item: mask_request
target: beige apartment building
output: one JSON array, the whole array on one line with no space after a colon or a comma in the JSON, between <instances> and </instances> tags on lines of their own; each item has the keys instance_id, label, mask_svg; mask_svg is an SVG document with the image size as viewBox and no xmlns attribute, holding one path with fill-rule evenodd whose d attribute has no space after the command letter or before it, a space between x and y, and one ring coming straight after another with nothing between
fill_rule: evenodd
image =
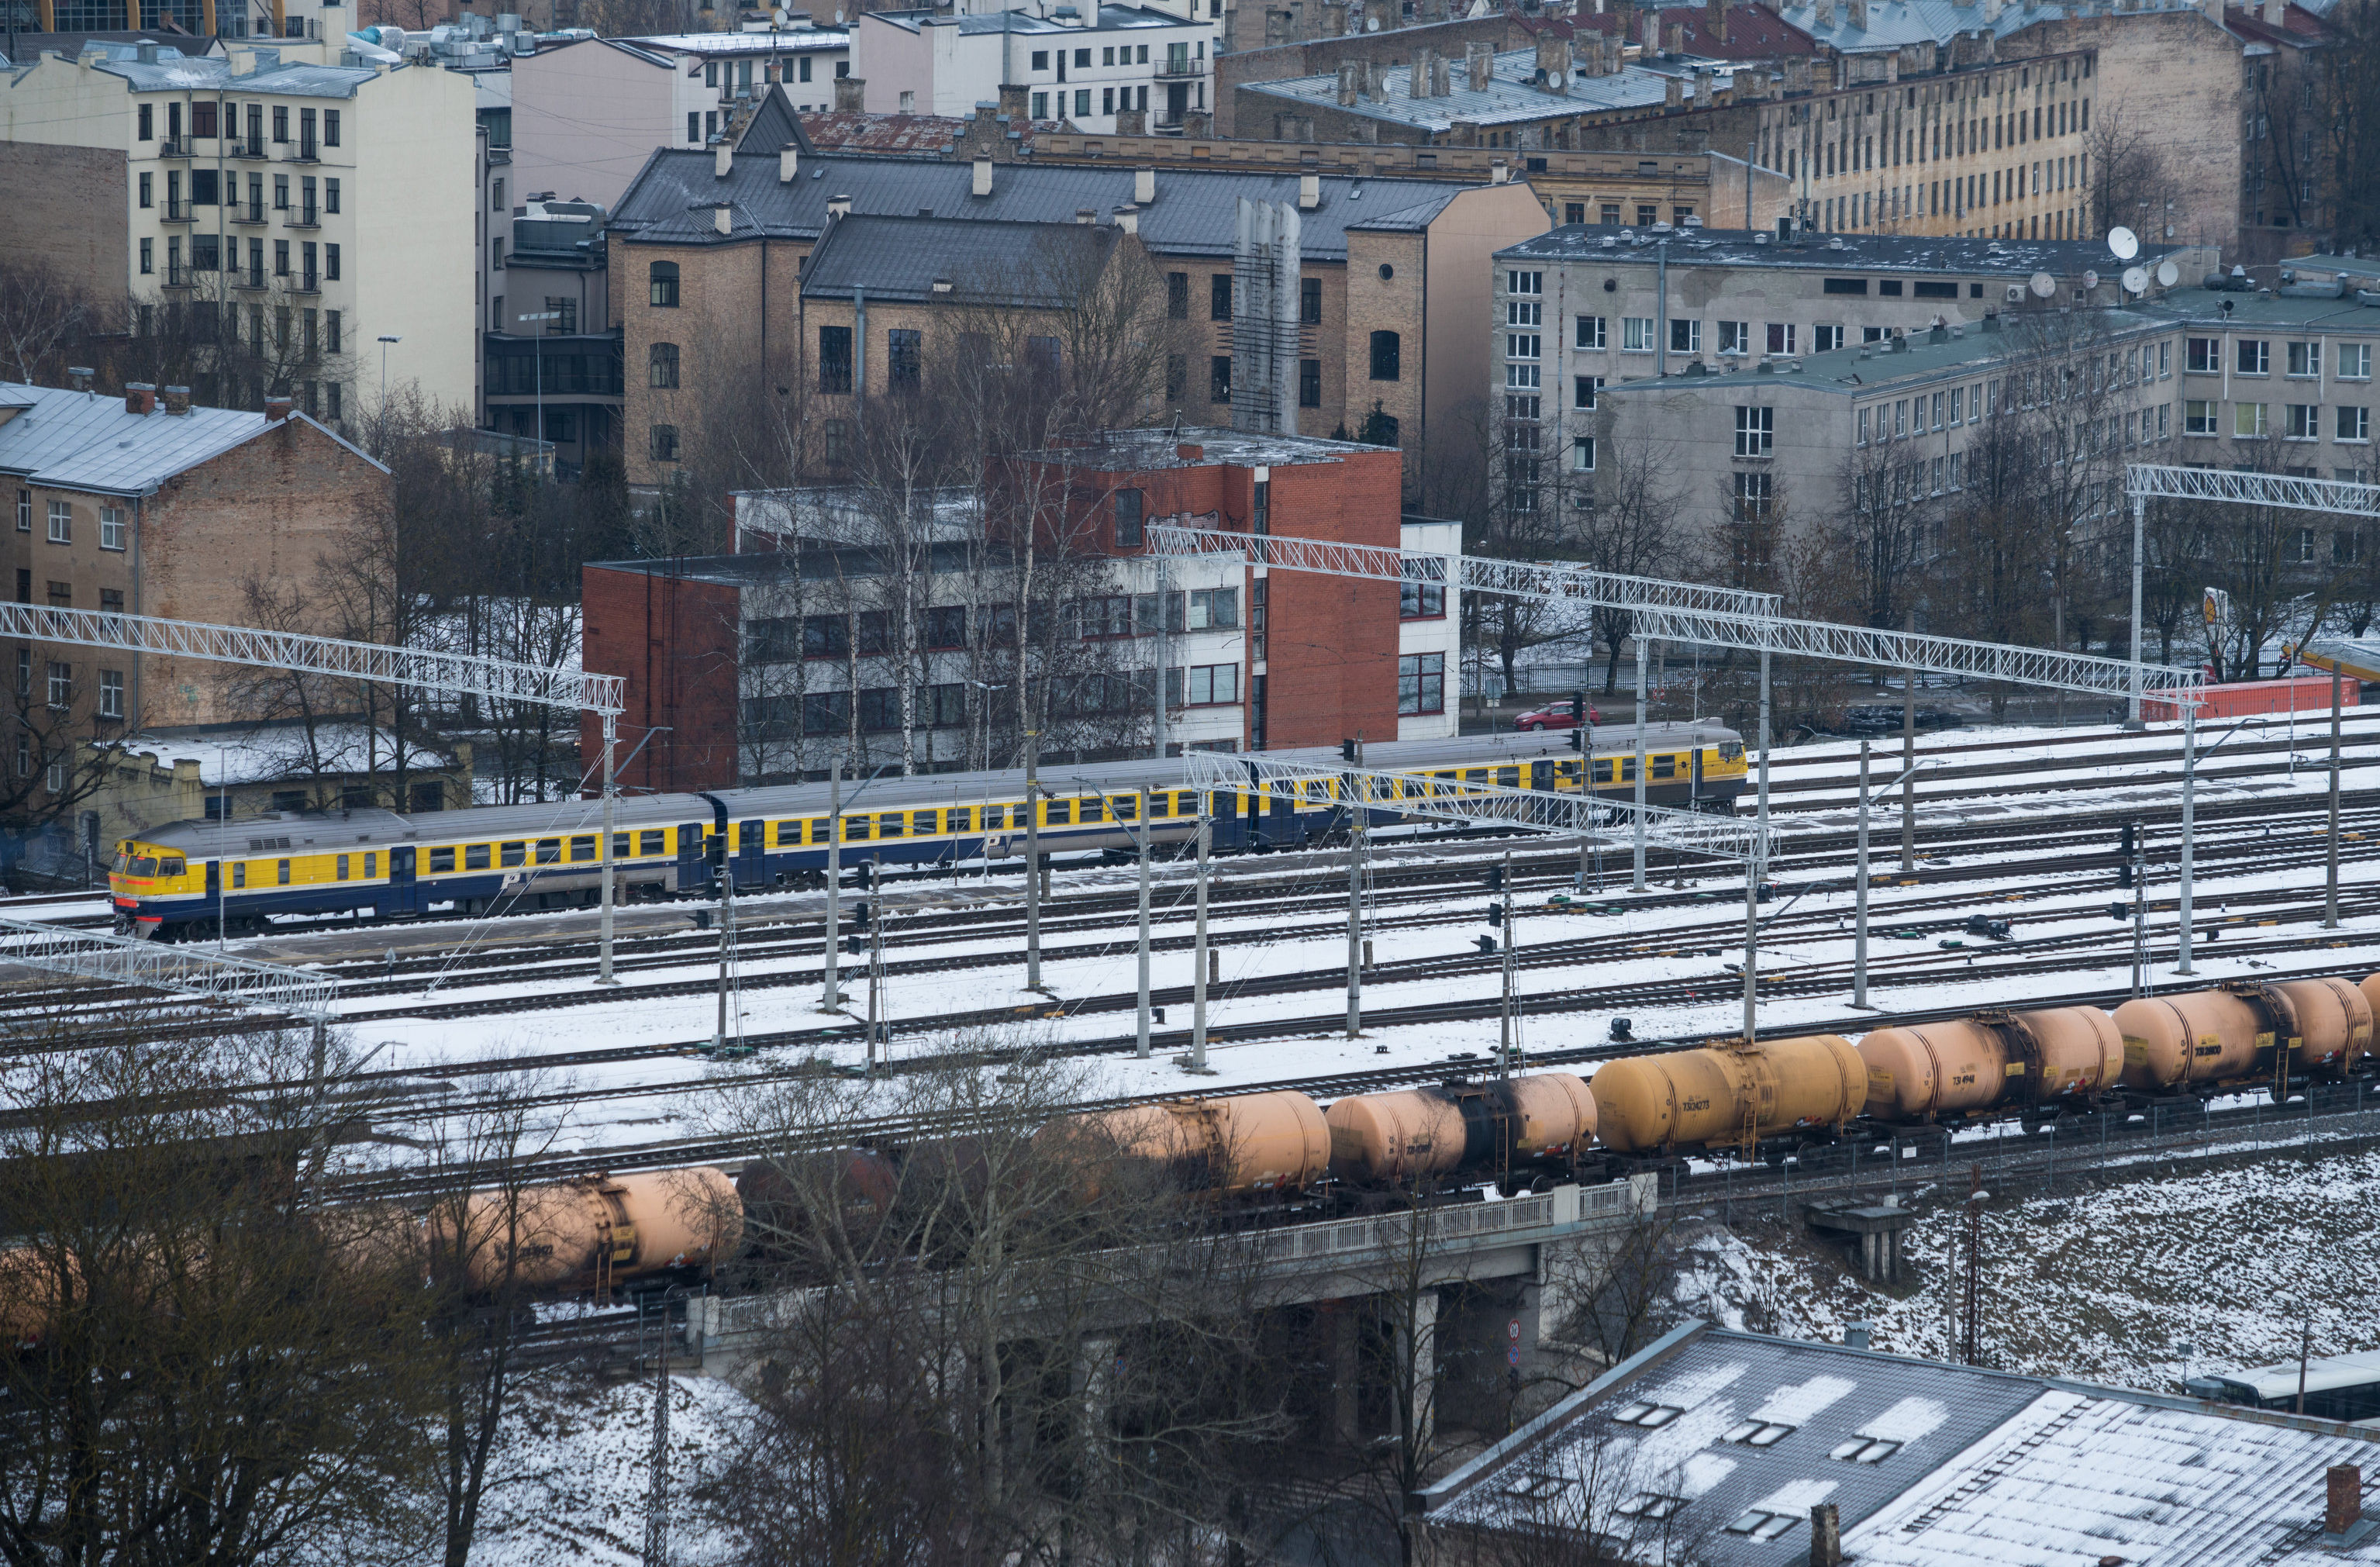
<instances>
[{"instance_id":1,"label":"beige apartment building","mask_svg":"<svg viewBox=\"0 0 2380 1567\"><path fill-rule=\"evenodd\" d=\"M0 250L42 259L128 298L133 333L187 334L198 402L261 409L266 396L286 393L302 410L335 428L356 428L378 405L383 382L470 414L477 386L477 131L473 83L464 75L430 66L322 64L319 44L233 44L226 58L189 58L157 43L90 45L77 59L48 54L0 81L0 181L13 195L0 209Z\"/></svg>"}]
</instances>

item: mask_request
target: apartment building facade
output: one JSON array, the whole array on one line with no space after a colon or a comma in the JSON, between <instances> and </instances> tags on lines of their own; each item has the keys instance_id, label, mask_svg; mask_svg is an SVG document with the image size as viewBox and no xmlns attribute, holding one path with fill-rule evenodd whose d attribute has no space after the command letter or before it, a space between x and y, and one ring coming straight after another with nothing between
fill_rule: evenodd
<instances>
[{"instance_id":1,"label":"apartment building facade","mask_svg":"<svg viewBox=\"0 0 2380 1567\"><path fill-rule=\"evenodd\" d=\"M547 43L513 61L512 177L518 191L550 190L562 200L613 206L657 147L703 148L717 135L734 136L779 83L796 109L825 111L836 105L836 82L853 75L851 30L837 27L753 32L664 34Z\"/></svg>"},{"instance_id":2,"label":"apartment building facade","mask_svg":"<svg viewBox=\"0 0 2380 1567\"><path fill-rule=\"evenodd\" d=\"M115 394L0 383L0 487L5 487L16 601L224 624L253 623L250 585L261 582L297 604L303 625L326 613L321 564L362 520L387 482L387 470L326 427L276 400L262 413L195 406L187 388L134 385ZM0 754L10 782L0 796L19 798L30 815L86 793L103 759L82 748L154 725L196 725L239 716L231 687L255 673L231 666L79 648L18 644L7 689L20 720Z\"/></svg>"},{"instance_id":3,"label":"apartment building facade","mask_svg":"<svg viewBox=\"0 0 2380 1567\"><path fill-rule=\"evenodd\" d=\"M471 81L458 73L426 67L314 65L285 59L274 45L233 45L226 58L186 58L161 45L98 45L73 60L47 55L0 84L0 135L30 198L0 208L0 248L89 258L91 276L123 290L135 334L184 334L190 343L198 400L261 409L266 396L287 394L310 415L335 427L352 426L378 406L382 385L417 384L424 399L468 409L476 406L478 305L469 287L424 286L424 278L470 276L478 246L478 134Z\"/></svg>"},{"instance_id":4,"label":"apartment building facade","mask_svg":"<svg viewBox=\"0 0 2380 1567\"><path fill-rule=\"evenodd\" d=\"M613 319L607 276L606 211L594 203L565 201L537 190L508 209L500 185L492 199L491 223L497 236L490 287L490 325L484 342L484 428L550 442L556 472L567 479L582 469L589 452L619 447L623 371L620 334Z\"/></svg>"},{"instance_id":5,"label":"apartment building facade","mask_svg":"<svg viewBox=\"0 0 2380 1567\"><path fill-rule=\"evenodd\" d=\"M1029 119L1062 122L1082 132L1181 129L1190 115L1211 109L1213 24L1196 7L1088 4L967 13L919 9L862 12L854 33L865 112L966 115L979 102L997 102L1002 85L1025 89Z\"/></svg>"},{"instance_id":6,"label":"apartment building facade","mask_svg":"<svg viewBox=\"0 0 2380 1567\"><path fill-rule=\"evenodd\" d=\"M625 448L631 484L652 488L674 482L686 455L699 449L704 404L727 387L759 386L793 419L793 387L821 387L817 331L802 332L805 261L838 214L1130 228L1132 240L1161 276L1167 314L1199 341L1170 376L1163 413L1198 423L1231 404L1235 213L1241 200L1290 204L1300 216L1297 431L1322 433L1366 427L1417 456L1434 419L1478 404L1489 345L1476 326L1488 308L1491 253L1548 225L1527 185L1313 175L953 164L920 158L800 154L791 147L776 154L658 152L614 211L610 228L613 301L625 335ZM896 359L885 328L873 320L854 358L872 378ZM989 291L1000 280L978 261L952 266L952 295ZM841 408L811 403L820 446L834 443Z\"/></svg>"}]
</instances>

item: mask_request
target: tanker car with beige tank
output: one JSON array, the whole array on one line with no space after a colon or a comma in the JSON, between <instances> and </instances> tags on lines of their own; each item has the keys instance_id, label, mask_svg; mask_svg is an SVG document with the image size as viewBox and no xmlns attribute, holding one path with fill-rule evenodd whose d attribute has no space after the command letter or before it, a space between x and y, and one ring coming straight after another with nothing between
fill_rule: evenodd
<instances>
[{"instance_id":1,"label":"tanker car with beige tank","mask_svg":"<svg viewBox=\"0 0 2380 1567\"><path fill-rule=\"evenodd\" d=\"M735 1184L721 1169L698 1166L614 1177L600 1177L530 1187L516 1194L476 1192L468 1199L462 1242L465 1266L474 1284L492 1284L505 1278L531 1288L586 1287L598 1291L671 1270L701 1269L734 1255L741 1242L745 1220ZM451 1215L440 1211L430 1220L432 1245L455 1245Z\"/></svg>"},{"instance_id":2,"label":"tanker car with beige tank","mask_svg":"<svg viewBox=\"0 0 2380 1567\"><path fill-rule=\"evenodd\" d=\"M1322 1111L1310 1097L1292 1090L1208 1098L1185 1097L1055 1119L1036 1135L1036 1146L1084 1160L1081 1196L1087 1201L1100 1196L1098 1168L1112 1159L1162 1169L1184 1189L1224 1195L1302 1193L1328 1169L1330 1139Z\"/></svg>"},{"instance_id":3,"label":"tanker car with beige tank","mask_svg":"<svg viewBox=\"0 0 2380 1567\"><path fill-rule=\"evenodd\" d=\"M1589 1079L1600 1140L1611 1152L1627 1157L1671 1157L1692 1151L1735 1149L1778 1160L1802 1142L1832 1140L1865 1106L1868 1068L1850 1042L1836 1035L1820 1035L1628 1057L1607 1063Z\"/></svg>"},{"instance_id":4,"label":"tanker car with beige tank","mask_svg":"<svg viewBox=\"0 0 2380 1567\"><path fill-rule=\"evenodd\" d=\"M2123 1040L2113 1017L2097 1008L2075 1007L2022 1012L1983 1011L1962 1018L1877 1029L1863 1037L1856 1050L1866 1068L1866 1117L1891 1124L1973 1120L2019 1110L2030 1124L2092 1106L2115 1087L2124 1063Z\"/></svg>"},{"instance_id":5,"label":"tanker car with beige tank","mask_svg":"<svg viewBox=\"0 0 2380 1567\"><path fill-rule=\"evenodd\" d=\"M1367 1187L1405 1186L1466 1172L1512 1180L1535 1164L1539 1180L1575 1161L1595 1139L1597 1104L1585 1080L1572 1074L1555 1072L1483 1082L1450 1082L1430 1087L1344 1097L1327 1111L1330 1172L1342 1182Z\"/></svg>"},{"instance_id":6,"label":"tanker car with beige tank","mask_svg":"<svg viewBox=\"0 0 2380 1567\"><path fill-rule=\"evenodd\" d=\"M2289 1079L2340 1078L2353 1071L2371 1048L2374 1011L2370 992L2377 975L2357 985L2337 978L2229 982L2218 989L2166 996L2134 998L2119 1005L2113 1015L2124 1050L2123 1086L2138 1096L2155 1097L2226 1087L2267 1085L2285 1094Z\"/></svg>"}]
</instances>

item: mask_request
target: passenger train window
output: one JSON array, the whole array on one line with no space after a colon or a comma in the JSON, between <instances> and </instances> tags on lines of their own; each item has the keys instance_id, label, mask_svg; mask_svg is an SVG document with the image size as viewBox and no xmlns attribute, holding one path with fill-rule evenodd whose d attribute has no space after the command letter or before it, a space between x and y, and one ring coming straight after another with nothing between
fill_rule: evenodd
<instances>
[{"instance_id":1,"label":"passenger train window","mask_svg":"<svg viewBox=\"0 0 2380 1567\"><path fill-rule=\"evenodd\" d=\"M184 860L177 858L165 858L160 862L160 875L168 878L180 877L187 874L187 865Z\"/></svg>"},{"instance_id":2,"label":"passenger train window","mask_svg":"<svg viewBox=\"0 0 2380 1567\"><path fill-rule=\"evenodd\" d=\"M278 861L278 884L285 886L291 884L291 860L284 858Z\"/></svg>"},{"instance_id":3,"label":"passenger train window","mask_svg":"<svg viewBox=\"0 0 2380 1567\"><path fill-rule=\"evenodd\" d=\"M803 836L803 823L797 820L781 820L774 824L772 830L772 842L778 846L787 846L801 844Z\"/></svg>"},{"instance_id":4,"label":"passenger train window","mask_svg":"<svg viewBox=\"0 0 2380 1567\"><path fill-rule=\"evenodd\" d=\"M340 855L335 857L335 880L342 881L349 880L349 864L350 856L346 855Z\"/></svg>"},{"instance_id":5,"label":"passenger train window","mask_svg":"<svg viewBox=\"0 0 2380 1567\"><path fill-rule=\"evenodd\" d=\"M883 812L877 820L877 836L880 838L901 837L905 832L905 818L903 812Z\"/></svg>"},{"instance_id":6,"label":"passenger train window","mask_svg":"<svg viewBox=\"0 0 2380 1567\"><path fill-rule=\"evenodd\" d=\"M452 847L433 847L429 852L429 871L433 874L452 872L455 867L455 850Z\"/></svg>"},{"instance_id":7,"label":"passenger train window","mask_svg":"<svg viewBox=\"0 0 2380 1567\"><path fill-rule=\"evenodd\" d=\"M1621 759L1619 776L1620 782L1634 782L1636 775L1636 760L1632 757Z\"/></svg>"},{"instance_id":8,"label":"passenger train window","mask_svg":"<svg viewBox=\"0 0 2380 1567\"><path fill-rule=\"evenodd\" d=\"M541 865L560 863L562 858L562 846L559 838L539 839L536 844L535 863Z\"/></svg>"},{"instance_id":9,"label":"passenger train window","mask_svg":"<svg viewBox=\"0 0 2380 1567\"><path fill-rule=\"evenodd\" d=\"M947 831L953 833L964 833L969 830L971 808L962 807L952 808L948 815Z\"/></svg>"},{"instance_id":10,"label":"passenger train window","mask_svg":"<svg viewBox=\"0 0 2380 1567\"><path fill-rule=\"evenodd\" d=\"M1651 757L1651 777L1655 779L1675 778L1678 758L1673 755Z\"/></svg>"},{"instance_id":11,"label":"passenger train window","mask_svg":"<svg viewBox=\"0 0 2380 1567\"><path fill-rule=\"evenodd\" d=\"M1597 761L1594 765L1594 780L1599 784L1609 784L1614 780L1614 763L1609 759Z\"/></svg>"},{"instance_id":12,"label":"passenger train window","mask_svg":"<svg viewBox=\"0 0 2380 1567\"><path fill-rule=\"evenodd\" d=\"M366 880L375 879L377 875L377 851L366 853L364 856L363 875Z\"/></svg>"},{"instance_id":13,"label":"passenger train window","mask_svg":"<svg viewBox=\"0 0 2380 1567\"><path fill-rule=\"evenodd\" d=\"M502 843L499 846L499 859L501 866L508 868L525 864L527 845L524 840Z\"/></svg>"},{"instance_id":14,"label":"passenger train window","mask_svg":"<svg viewBox=\"0 0 2380 1567\"><path fill-rule=\"evenodd\" d=\"M642 856L659 856L666 853L665 844L666 830L642 830L638 834L638 855Z\"/></svg>"},{"instance_id":15,"label":"passenger train window","mask_svg":"<svg viewBox=\"0 0 2380 1567\"><path fill-rule=\"evenodd\" d=\"M1100 821L1105 818L1105 801L1096 796L1081 799L1077 805L1079 820L1086 823Z\"/></svg>"},{"instance_id":16,"label":"passenger train window","mask_svg":"<svg viewBox=\"0 0 2380 1567\"><path fill-rule=\"evenodd\" d=\"M630 857L632 854L631 844L633 840L633 835L625 832L618 832L612 835L611 855L613 859Z\"/></svg>"},{"instance_id":17,"label":"passenger train window","mask_svg":"<svg viewBox=\"0 0 2380 1567\"><path fill-rule=\"evenodd\" d=\"M864 814L844 818L843 831L844 843L866 842L870 836L871 818Z\"/></svg>"},{"instance_id":18,"label":"passenger train window","mask_svg":"<svg viewBox=\"0 0 2380 1567\"><path fill-rule=\"evenodd\" d=\"M912 814L911 830L918 835L932 835L937 832L936 821L938 812L931 810L917 811Z\"/></svg>"},{"instance_id":19,"label":"passenger train window","mask_svg":"<svg viewBox=\"0 0 2380 1567\"><path fill-rule=\"evenodd\" d=\"M491 844L480 844L465 846L465 869L471 870L483 870L491 867Z\"/></svg>"},{"instance_id":20,"label":"passenger train window","mask_svg":"<svg viewBox=\"0 0 2380 1567\"><path fill-rule=\"evenodd\" d=\"M231 868L231 886L235 889L241 889L246 886L247 877L247 866L245 862L233 862Z\"/></svg>"},{"instance_id":21,"label":"passenger train window","mask_svg":"<svg viewBox=\"0 0 2380 1567\"><path fill-rule=\"evenodd\" d=\"M574 861L591 861L597 858L597 838L593 835L573 836L570 845L570 858Z\"/></svg>"}]
</instances>

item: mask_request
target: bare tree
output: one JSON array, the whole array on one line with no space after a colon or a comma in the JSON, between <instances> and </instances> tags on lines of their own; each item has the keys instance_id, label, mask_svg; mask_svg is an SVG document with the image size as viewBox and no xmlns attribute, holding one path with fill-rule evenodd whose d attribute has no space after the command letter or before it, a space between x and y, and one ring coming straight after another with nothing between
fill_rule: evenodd
<instances>
[{"instance_id":1,"label":"bare tree","mask_svg":"<svg viewBox=\"0 0 2380 1567\"><path fill-rule=\"evenodd\" d=\"M2133 226L2146 242L2165 242L2167 224L2178 224L2184 215L2181 187L2166 156L2167 140L2158 124L2159 115L2169 111L2166 105L2138 108L2126 100L2103 101L2096 105L2091 128L2084 134L2083 234L2095 237L2117 225Z\"/></svg>"}]
</instances>

